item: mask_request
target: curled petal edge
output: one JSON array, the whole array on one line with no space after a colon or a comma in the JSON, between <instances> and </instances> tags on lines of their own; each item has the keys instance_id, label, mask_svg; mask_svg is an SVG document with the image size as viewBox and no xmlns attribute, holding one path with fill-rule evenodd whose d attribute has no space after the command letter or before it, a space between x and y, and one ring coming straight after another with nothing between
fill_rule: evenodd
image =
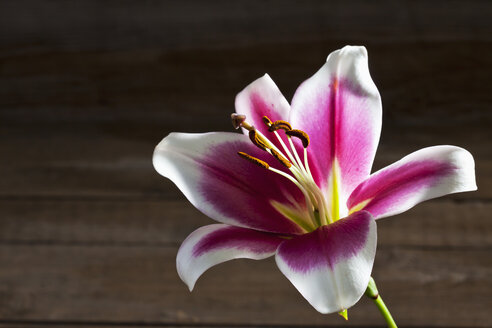
<instances>
[{"instance_id":1,"label":"curled petal edge","mask_svg":"<svg viewBox=\"0 0 492 328\"><path fill-rule=\"evenodd\" d=\"M274 255L279 244L284 240L276 235L243 228L235 227L223 224L215 224L204 226L191 233L182 244L178 252L176 262L178 274L181 279L188 287L191 292L197 280L204 272L213 266L233 259L244 258L256 260L264 259Z\"/></svg>"}]
</instances>

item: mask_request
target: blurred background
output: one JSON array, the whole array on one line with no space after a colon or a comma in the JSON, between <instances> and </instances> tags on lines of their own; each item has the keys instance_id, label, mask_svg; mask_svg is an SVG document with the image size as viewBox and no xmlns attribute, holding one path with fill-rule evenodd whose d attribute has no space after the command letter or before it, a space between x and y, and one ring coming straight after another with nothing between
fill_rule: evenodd
<instances>
[{"instance_id":1,"label":"blurred background","mask_svg":"<svg viewBox=\"0 0 492 328\"><path fill-rule=\"evenodd\" d=\"M384 327L384 322L373 303L364 299L350 310L348 323L336 315L317 314L281 274L272 261L236 260L211 269L199 280L192 294L179 279L175 267L175 256L181 241L197 227L213 222L190 205L174 185L154 172L151 161L154 146L171 131L195 132L233 131L229 119L237 92L267 71L290 101L296 87L320 67L330 52L347 44L365 45L368 49L370 70L383 98L383 131L374 169L380 168L421 147L447 143L467 148L475 156L479 191L431 200L399 216L378 221L379 241L374 273L382 294L400 327L492 327L492 149L491 145L492 111L492 1L106 1L18 0L0 2L0 321L2 327L264 327L302 327L325 326Z\"/></svg>"}]
</instances>

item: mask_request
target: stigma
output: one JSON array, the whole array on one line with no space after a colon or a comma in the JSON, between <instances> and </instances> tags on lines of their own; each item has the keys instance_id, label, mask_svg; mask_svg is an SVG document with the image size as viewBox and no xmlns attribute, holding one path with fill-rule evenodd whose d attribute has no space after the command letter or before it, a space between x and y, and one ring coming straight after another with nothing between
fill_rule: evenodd
<instances>
[{"instance_id":1,"label":"stigma","mask_svg":"<svg viewBox=\"0 0 492 328\"><path fill-rule=\"evenodd\" d=\"M278 174L294 183L300 190L303 194L305 199L306 217L311 223L312 230L320 226L331 222L324 197L321 191L315 182L310 170L307 149L310 143L309 135L305 131L294 129L289 122L281 120L273 121L266 116L263 116L262 121L268 128L268 137L263 134L252 125L247 122L245 115L233 113L231 117L232 124L235 129L244 128L248 133L249 139L255 146L271 155L275 160L281 164L284 170L280 170L275 168L263 161L244 152L237 152L240 157L256 165L274 173ZM298 150L300 147L295 146L293 139L298 139L302 148L302 160ZM279 143L272 142L270 138L275 138ZM280 133L284 133L284 138L281 137Z\"/></svg>"}]
</instances>

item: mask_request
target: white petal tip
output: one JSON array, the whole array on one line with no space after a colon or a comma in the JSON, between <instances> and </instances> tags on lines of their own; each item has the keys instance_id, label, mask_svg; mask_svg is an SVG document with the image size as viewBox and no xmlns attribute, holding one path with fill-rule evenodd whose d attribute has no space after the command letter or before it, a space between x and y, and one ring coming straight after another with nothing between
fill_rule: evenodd
<instances>
[{"instance_id":1,"label":"white petal tip","mask_svg":"<svg viewBox=\"0 0 492 328\"><path fill-rule=\"evenodd\" d=\"M463 175L464 184L467 184L463 191L474 191L478 189L475 174L475 160L472 155L468 150L458 147L457 147L455 163L461 164Z\"/></svg>"},{"instance_id":2,"label":"white petal tip","mask_svg":"<svg viewBox=\"0 0 492 328\"><path fill-rule=\"evenodd\" d=\"M366 50L365 46L353 46L347 45L340 50L343 52L357 54L361 54L365 56L367 56L367 48Z\"/></svg>"},{"instance_id":3,"label":"white petal tip","mask_svg":"<svg viewBox=\"0 0 492 328\"><path fill-rule=\"evenodd\" d=\"M184 139L187 135L184 133L172 132L162 139L156 146L153 153L152 161L154 168L157 172L167 178L166 170L166 165L168 165L168 158L169 154L168 153L172 148L173 144L179 142L180 139Z\"/></svg>"},{"instance_id":4,"label":"white petal tip","mask_svg":"<svg viewBox=\"0 0 492 328\"><path fill-rule=\"evenodd\" d=\"M196 282L198 279L198 277L194 279L191 276L187 275L183 272L180 272L178 269L178 275L188 288L191 293L195 287Z\"/></svg>"},{"instance_id":5,"label":"white petal tip","mask_svg":"<svg viewBox=\"0 0 492 328\"><path fill-rule=\"evenodd\" d=\"M336 55L341 56L360 56L366 58L367 58L368 54L367 49L363 46L355 46L347 45L340 49L336 51L335 51L328 55L326 61L328 61L330 57L336 54Z\"/></svg>"}]
</instances>

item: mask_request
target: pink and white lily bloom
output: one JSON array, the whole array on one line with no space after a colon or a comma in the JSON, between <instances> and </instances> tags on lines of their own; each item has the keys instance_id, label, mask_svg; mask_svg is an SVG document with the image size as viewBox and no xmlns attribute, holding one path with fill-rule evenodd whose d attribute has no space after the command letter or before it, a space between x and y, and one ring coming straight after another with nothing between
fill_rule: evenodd
<instances>
[{"instance_id":1,"label":"pink and white lily bloom","mask_svg":"<svg viewBox=\"0 0 492 328\"><path fill-rule=\"evenodd\" d=\"M401 213L426 200L452 193L476 190L473 156L464 149L453 146L434 146L419 150L372 174L371 170L381 131L382 111L380 95L369 73L366 48L347 46L330 54L325 63L315 74L299 86L290 105L269 76L265 75L253 82L236 96L236 114L232 114L233 124L244 133L213 132L201 134L171 133L157 145L153 158L154 167L162 175L172 180L196 208L219 223L202 227L191 233L181 246L177 256L177 272L191 291L198 278L211 266L236 258L263 259L274 256L279 269L318 312L325 313L340 312L353 306L361 297L368 286L375 256L377 243L376 220Z\"/></svg>"}]
</instances>

